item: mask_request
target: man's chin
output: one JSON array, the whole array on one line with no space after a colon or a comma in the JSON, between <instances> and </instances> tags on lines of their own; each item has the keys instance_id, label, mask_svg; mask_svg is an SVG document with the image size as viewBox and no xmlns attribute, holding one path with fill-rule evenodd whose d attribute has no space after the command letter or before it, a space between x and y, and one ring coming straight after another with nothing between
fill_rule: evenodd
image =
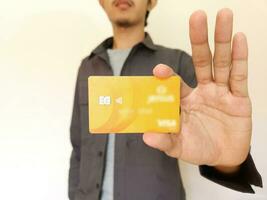
<instances>
[{"instance_id":1,"label":"man's chin","mask_svg":"<svg viewBox=\"0 0 267 200\"><path fill-rule=\"evenodd\" d=\"M135 25L134 24L134 23L128 20L118 20L116 21L115 22L115 23L118 27L127 28Z\"/></svg>"}]
</instances>

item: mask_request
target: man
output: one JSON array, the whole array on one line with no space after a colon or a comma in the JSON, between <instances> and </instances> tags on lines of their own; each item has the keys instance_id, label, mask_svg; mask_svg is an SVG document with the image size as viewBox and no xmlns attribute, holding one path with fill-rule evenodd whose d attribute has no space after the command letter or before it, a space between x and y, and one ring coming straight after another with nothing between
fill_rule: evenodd
<instances>
[{"instance_id":1,"label":"man","mask_svg":"<svg viewBox=\"0 0 267 200\"><path fill-rule=\"evenodd\" d=\"M152 200L156 199L185 200L185 192L181 181L177 158L200 166L200 173L205 177L222 185L239 191L253 193L251 185L262 186L261 178L249 153L251 134L251 104L248 96L247 81L247 63L248 51L246 38L244 34L238 33L234 36L232 48L232 36L233 14L229 9L224 9L218 12L215 35L215 52L213 58L209 48L208 40L207 17L203 11L197 11L190 17L190 36L192 47L192 58L183 51L170 49L154 44L148 34L144 32L145 22L149 12L156 6L157 0L99 0L113 27L113 37L106 40L95 49L81 64L77 80L71 129L71 140L73 147L71 158L69 178L69 198L77 200L111 200ZM168 78L176 73L183 78L181 90L181 130L179 134L159 134L153 133L116 135L112 134L92 135L88 133L88 94L87 77L94 75L153 75L160 78Z\"/></svg>"}]
</instances>

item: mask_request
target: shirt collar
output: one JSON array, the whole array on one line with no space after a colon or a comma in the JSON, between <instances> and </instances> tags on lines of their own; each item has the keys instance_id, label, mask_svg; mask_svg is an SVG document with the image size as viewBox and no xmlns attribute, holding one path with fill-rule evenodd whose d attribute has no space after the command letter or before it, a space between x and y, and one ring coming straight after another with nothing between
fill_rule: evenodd
<instances>
[{"instance_id":1,"label":"shirt collar","mask_svg":"<svg viewBox=\"0 0 267 200\"><path fill-rule=\"evenodd\" d=\"M142 44L148 48L155 51L156 49L157 51L157 46L154 44L152 39L148 33L145 33L145 37L143 41L140 43Z\"/></svg>"},{"instance_id":2,"label":"shirt collar","mask_svg":"<svg viewBox=\"0 0 267 200\"><path fill-rule=\"evenodd\" d=\"M113 42L113 37L111 37L105 40L98 46L92 51L92 55L93 54L97 55L100 54L105 51L109 48L112 48ZM143 41L136 45L138 45L142 44L143 45L149 49L153 50L154 52L157 48L157 47L153 42L149 34L147 33L145 33L145 37Z\"/></svg>"}]
</instances>

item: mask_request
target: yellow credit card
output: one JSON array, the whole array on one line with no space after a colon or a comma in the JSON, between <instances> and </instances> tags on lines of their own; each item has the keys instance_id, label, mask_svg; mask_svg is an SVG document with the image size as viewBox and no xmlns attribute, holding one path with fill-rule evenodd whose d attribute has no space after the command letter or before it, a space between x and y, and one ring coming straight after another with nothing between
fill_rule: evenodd
<instances>
[{"instance_id":1,"label":"yellow credit card","mask_svg":"<svg viewBox=\"0 0 267 200\"><path fill-rule=\"evenodd\" d=\"M180 126L179 114L180 104L180 80L179 76L173 76L166 79L162 79L151 76L91 76L88 78L89 122L89 133L139 133L150 132L167 133L171 132L178 133Z\"/></svg>"}]
</instances>

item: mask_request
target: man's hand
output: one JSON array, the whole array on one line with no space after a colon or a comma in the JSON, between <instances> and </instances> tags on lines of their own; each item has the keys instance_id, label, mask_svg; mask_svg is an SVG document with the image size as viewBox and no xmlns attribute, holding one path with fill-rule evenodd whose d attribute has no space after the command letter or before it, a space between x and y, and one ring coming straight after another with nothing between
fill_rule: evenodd
<instances>
[{"instance_id":1,"label":"man's hand","mask_svg":"<svg viewBox=\"0 0 267 200\"><path fill-rule=\"evenodd\" d=\"M148 145L163 151L168 155L173 157L178 158L193 164L215 166L219 169L225 170L230 172L242 163L246 158L248 154L250 146L252 127L252 120L251 115L252 111L250 99L248 95L247 77L248 73L248 50L246 36L242 33L237 33L232 40L233 12L228 9L224 9L218 12L216 24L215 39L215 52L213 58L209 47L208 38L207 17L203 11L198 11L192 14L190 21L190 36L192 48L192 55L198 84L196 88L192 89L184 83L182 83L181 94L181 128L180 133L163 134L147 133L143 135L144 142ZM159 65L154 68L154 75L161 78L167 78L175 74L170 67L163 65Z\"/></svg>"}]
</instances>

